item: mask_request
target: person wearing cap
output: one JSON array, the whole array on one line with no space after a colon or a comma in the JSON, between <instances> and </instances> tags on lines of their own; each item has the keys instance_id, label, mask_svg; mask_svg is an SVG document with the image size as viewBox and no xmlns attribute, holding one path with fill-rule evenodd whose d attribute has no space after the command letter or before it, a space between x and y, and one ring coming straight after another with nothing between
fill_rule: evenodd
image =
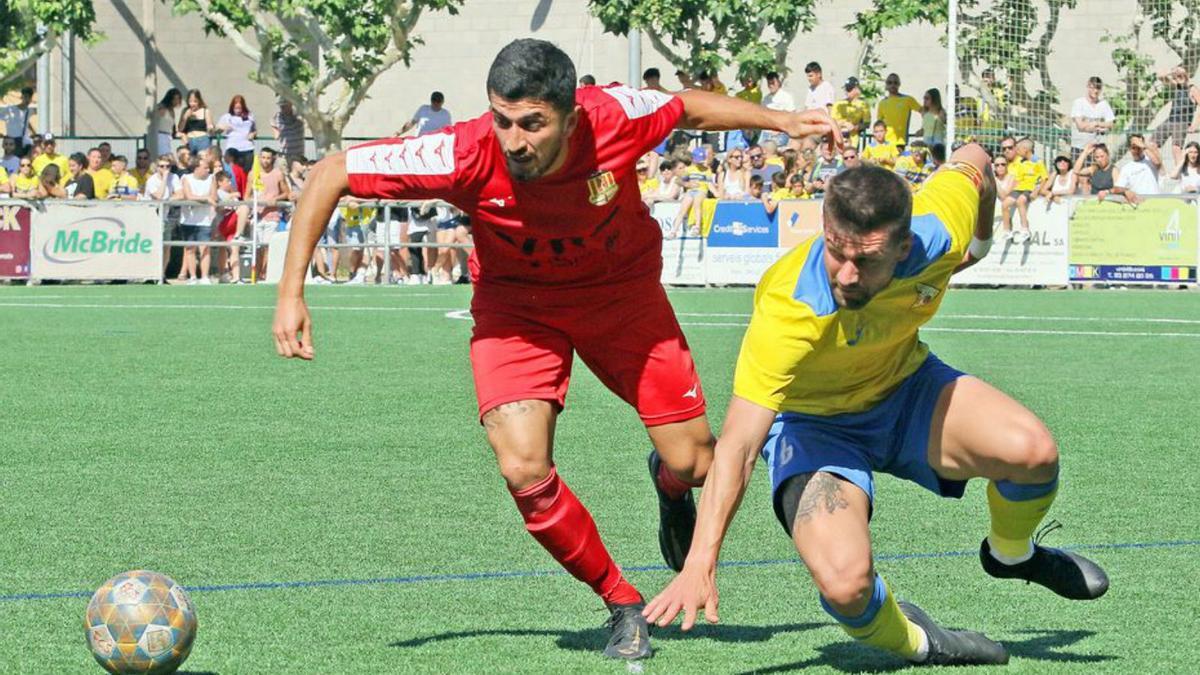
<instances>
[{"instance_id":1,"label":"person wearing cap","mask_svg":"<svg viewBox=\"0 0 1200 675\"><path fill-rule=\"evenodd\" d=\"M845 82L843 86L846 96L834 104L831 113L834 120L838 123L842 133L847 140L847 147L860 148L861 135L868 127L871 117L870 106L862 99L860 84L857 77L851 76Z\"/></svg>"},{"instance_id":2,"label":"person wearing cap","mask_svg":"<svg viewBox=\"0 0 1200 675\"><path fill-rule=\"evenodd\" d=\"M34 174L40 176L47 165L53 164L59 167L60 185L66 186L71 177L71 173L68 167L68 157L56 153L56 140L52 134L47 133L42 136L42 144L43 150L41 154L34 158L33 163Z\"/></svg>"}]
</instances>

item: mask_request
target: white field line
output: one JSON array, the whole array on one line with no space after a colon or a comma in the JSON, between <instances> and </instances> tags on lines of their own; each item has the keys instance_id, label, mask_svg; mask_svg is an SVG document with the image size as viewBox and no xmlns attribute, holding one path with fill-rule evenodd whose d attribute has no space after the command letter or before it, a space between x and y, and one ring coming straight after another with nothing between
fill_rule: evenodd
<instances>
[{"instance_id":1,"label":"white field line","mask_svg":"<svg viewBox=\"0 0 1200 675\"><path fill-rule=\"evenodd\" d=\"M1076 331L1041 329L1024 329L926 326L922 330L930 332L1023 335L1048 335L1138 337L1185 337L1200 338L1200 332L1096 331ZM0 300L0 307L71 309L76 308L99 309L163 309L274 310L274 305L173 304L4 302ZM1200 324L1200 320L1163 318L1155 319L1072 317L1051 317L984 315L950 315L940 317L954 319L1002 320L1085 321L1097 321L1190 324ZM470 320L470 310L440 307L393 307L336 305L332 306L315 305L309 308L315 311L386 312L440 312L450 319ZM745 322L718 322L689 321L680 323L686 327L743 328L749 324ZM680 317L749 318L744 314L722 313L679 313Z\"/></svg>"}]
</instances>

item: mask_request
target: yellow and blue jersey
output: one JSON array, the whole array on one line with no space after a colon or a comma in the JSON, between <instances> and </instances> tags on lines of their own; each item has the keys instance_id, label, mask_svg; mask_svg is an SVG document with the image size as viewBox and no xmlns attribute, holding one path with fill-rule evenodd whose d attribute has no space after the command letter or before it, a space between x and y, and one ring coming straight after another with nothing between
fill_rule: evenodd
<instances>
[{"instance_id":1,"label":"yellow and blue jersey","mask_svg":"<svg viewBox=\"0 0 1200 675\"><path fill-rule=\"evenodd\" d=\"M913 245L909 256L897 266L893 280L862 309L851 310L837 306L824 262L825 242L822 233L810 238L775 263L762 277L755 295L753 315L738 357L733 394L772 410L825 416L866 411L885 399L925 362L930 350L919 340L918 329L934 315L942 300L955 267L962 261L972 236L980 201L974 168L947 165L928 179L914 196L912 224Z\"/></svg>"}]
</instances>

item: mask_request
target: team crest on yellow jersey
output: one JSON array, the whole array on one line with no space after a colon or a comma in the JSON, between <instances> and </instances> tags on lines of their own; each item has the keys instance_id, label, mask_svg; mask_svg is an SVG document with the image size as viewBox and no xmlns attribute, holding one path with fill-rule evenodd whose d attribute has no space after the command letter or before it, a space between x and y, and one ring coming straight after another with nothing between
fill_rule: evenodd
<instances>
[{"instance_id":1,"label":"team crest on yellow jersey","mask_svg":"<svg viewBox=\"0 0 1200 675\"><path fill-rule=\"evenodd\" d=\"M598 206L602 206L610 202L619 190L619 186L612 171L597 171L588 178L587 183L589 194L588 200L592 204Z\"/></svg>"},{"instance_id":2,"label":"team crest on yellow jersey","mask_svg":"<svg viewBox=\"0 0 1200 675\"><path fill-rule=\"evenodd\" d=\"M914 303L911 307L916 308L930 304L940 293L940 289L923 283L916 283L916 289L917 297Z\"/></svg>"}]
</instances>

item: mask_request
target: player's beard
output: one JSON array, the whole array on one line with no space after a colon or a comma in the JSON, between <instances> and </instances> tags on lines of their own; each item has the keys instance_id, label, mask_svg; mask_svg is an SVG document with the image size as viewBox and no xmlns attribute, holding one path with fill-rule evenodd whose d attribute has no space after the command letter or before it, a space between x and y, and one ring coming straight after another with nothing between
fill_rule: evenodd
<instances>
[{"instance_id":1,"label":"player's beard","mask_svg":"<svg viewBox=\"0 0 1200 675\"><path fill-rule=\"evenodd\" d=\"M526 182L538 179L544 175L554 163L563 147L563 140L556 140L552 146L548 147L537 148L535 153L524 153L518 156L506 154L505 158L508 170L513 179L520 182ZM521 157L523 161L518 160L517 157Z\"/></svg>"}]
</instances>

